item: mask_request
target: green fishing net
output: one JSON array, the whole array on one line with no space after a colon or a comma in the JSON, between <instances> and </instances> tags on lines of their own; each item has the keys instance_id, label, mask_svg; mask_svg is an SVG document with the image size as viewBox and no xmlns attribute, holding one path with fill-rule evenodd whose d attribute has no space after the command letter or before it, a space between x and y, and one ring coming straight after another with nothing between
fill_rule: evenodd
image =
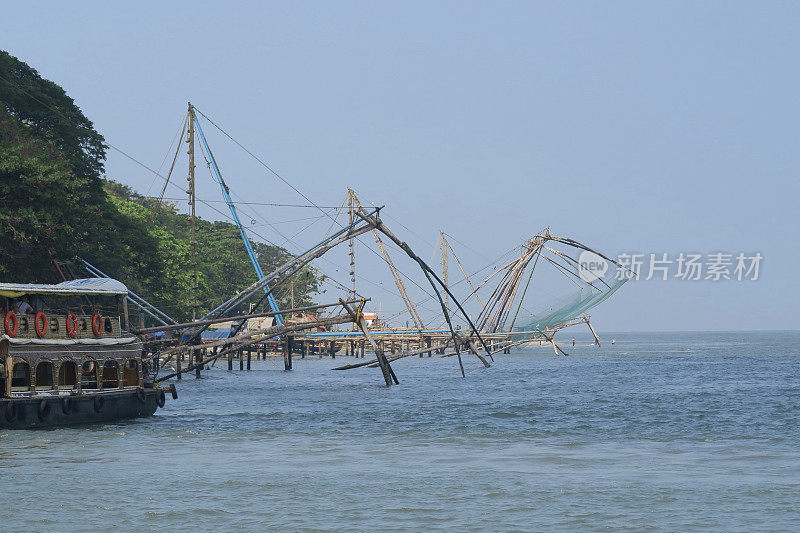
<instances>
[{"instance_id":1,"label":"green fishing net","mask_svg":"<svg viewBox=\"0 0 800 533\"><path fill-rule=\"evenodd\" d=\"M525 316L520 316L512 331L542 331L556 329L569 323L603 302L621 287L630 278L622 276L619 280L616 272L611 269L609 273L603 278L599 278L572 292L562 297L554 299L539 307L535 313Z\"/></svg>"}]
</instances>

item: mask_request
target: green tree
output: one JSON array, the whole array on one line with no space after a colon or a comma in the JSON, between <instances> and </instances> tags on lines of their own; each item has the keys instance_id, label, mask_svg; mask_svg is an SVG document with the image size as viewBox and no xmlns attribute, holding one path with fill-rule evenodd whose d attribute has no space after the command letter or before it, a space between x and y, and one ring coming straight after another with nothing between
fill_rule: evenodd
<instances>
[{"instance_id":1,"label":"green tree","mask_svg":"<svg viewBox=\"0 0 800 533\"><path fill-rule=\"evenodd\" d=\"M0 202L4 208L0 212L0 273L6 281L59 281L53 260L60 261L84 251L101 240L110 214L100 177L105 153L103 139L60 86L42 78L33 68L0 50Z\"/></svg>"},{"instance_id":2,"label":"green tree","mask_svg":"<svg viewBox=\"0 0 800 533\"><path fill-rule=\"evenodd\" d=\"M49 80L43 79L36 70L4 51L0 51L0 102L7 113L31 131L32 135L58 149L69 162L75 174L90 180L97 198L102 196L100 178L102 174L106 148L103 137L94 129L92 122L88 120L74 102L59 85Z\"/></svg>"},{"instance_id":3,"label":"green tree","mask_svg":"<svg viewBox=\"0 0 800 533\"><path fill-rule=\"evenodd\" d=\"M126 220L115 221L115 245L121 248L117 253L103 252L91 261L106 271L117 272L120 278L132 287L139 287L152 303L178 320L191 319L191 300L196 296L199 304L198 312L202 315L256 281L256 276L236 226L227 222L196 219L196 236L198 243L198 289L195 296L191 287L190 234L190 222L187 215L178 213L174 204L140 196L129 188L116 182L106 181L105 188L118 213ZM293 283L279 288L275 294L281 308L289 307L292 284L294 287L294 301L297 306L311 303L313 295L319 292L321 279L315 269L306 266L294 279ZM263 271L268 273L292 257L285 249L254 241L253 247ZM245 312L249 310L249 304L259 299L260 292L239 306L238 311ZM130 283L129 279L137 279L137 284ZM125 257L127 261L120 261L118 257Z\"/></svg>"},{"instance_id":4,"label":"green tree","mask_svg":"<svg viewBox=\"0 0 800 533\"><path fill-rule=\"evenodd\" d=\"M102 224L104 213L103 204L98 202L90 179L76 174L71 165L57 150L50 150L46 145L23 130L0 108L0 232L0 276L7 281L59 281L53 260L63 260L84 249L90 240L90 232Z\"/></svg>"},{"instance_id":5,"label":"green tree","mask_svg":"<svg viewBox=\"0 0 800 533\"><path fill-rule=\"evenodd\" d=\"M252 283L256 277L236 227L226 222L196 221L199 246L197 295L192 290L188 216L177 212L176 205L145 198L123 184L101 178L106 148L102 137L59 85L44 79L31 67L0 50L0 228L0 280L5 281L32 282L60 282L59 264L65 266L65 275L85 276L81 263L70 264L72 257L80 256L121 281L178 320L191 319L191 301L196 295L201 315ZM292 285L295 304L307 303L319 289L320 277L308 267L288 286L275 291L282 306L288 305ZM256 242L253 247L265 273L292 257L285 249ZM247 301L238 310L247 311Z\"/></svg>"}]
</instances>

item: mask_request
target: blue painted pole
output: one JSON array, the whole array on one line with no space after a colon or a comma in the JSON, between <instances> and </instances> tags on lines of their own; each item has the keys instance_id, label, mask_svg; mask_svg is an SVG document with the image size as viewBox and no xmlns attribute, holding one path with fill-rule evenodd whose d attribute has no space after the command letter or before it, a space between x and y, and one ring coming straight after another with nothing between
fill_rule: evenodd
<instances>
[{"instance_id":1,"label":"blue painted pole","mask_svg":"<svg viewBox=\"0 0 800 533\"><path fill-rule=\"evenodd\" d=\"M209 147L197 117L193 114L193 119L200 135L200 137L211 162L215 177L221 188L225 200L238 229L246 250L257 275L258 280L262 279L264 275L245 230L240 220L234 203L231 198L227 187L224 182L214 157ZM270 309L274 312L279 312L279 307L274 297L270 292L269 286L265 284L263 288L265 293L268 293L267 299ZM279 314L275 316L277 324L283 323L283 316Z\"/></svg>"}]
</instances>

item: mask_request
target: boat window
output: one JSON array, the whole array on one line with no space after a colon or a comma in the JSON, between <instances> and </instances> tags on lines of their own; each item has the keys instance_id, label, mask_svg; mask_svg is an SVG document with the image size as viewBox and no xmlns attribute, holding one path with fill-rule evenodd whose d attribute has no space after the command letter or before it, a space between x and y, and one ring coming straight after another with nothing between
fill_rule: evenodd
<instances>
[{"instance_id":1,"label":"boat window","mask_svg":"<svg viewBox=\"0 0 800 533\"><path fill-rule=\"evenodd\" d=\"M117 361L113 360L105 361L102 374L103 388L115 388L119 386L119 377L118 372L119 366Z\"/></svg>"},{"instance_id":2,"label":"boat window","mask_svg":"<svg viewBox=\"0 0 800 533\"><path fill-rule=\"evenodd\" d=\"M125 361L123 372L124 380L124 387L134 386L138 386L139 379L138 372L138 361L131 359Z\"/></svg>"},{"instance_id":3,"label":"boat window","mask_svg":"<svg viewBox=\"0 0 800 533\"><path fill-rule=\"evenodd\" d=\"M13 365L12 384L12 389L17 390L28 390L30 386L30 368L27 362L15 360Z\"/></svg>"},{"instance_id":4,"label":"boat window","mask_svg":"<svg viewBox=\"0 0 800 533\"><path fill-rule=\"evenodd\" d=\"M93 360L87 360L82 363L81 370L81 385L82 389L94 389L98 388L97 379L97 363Z\"/></svg>"},{"instance_id":5,"label":"boat window","mask_svg":"<svg viewBox=\"0 0 800 533\"><path fill-rule=\"evenodd\" d=\"M54 368L52 363L48 361L42 361L36 365L35 386L42 389L52 388L54 384Z\"/></svg>"},{"instance_id":6,"label":"boat window","mask_svg":"<svg viewBox=\"0 0 800 533\"><path fill-rule=\"evenodd\" d=\"M73 389L77 382L77 366L75 362L71 361L65 361L61 363L59 374L59 388Z\"/></svg>"}]
</instances>

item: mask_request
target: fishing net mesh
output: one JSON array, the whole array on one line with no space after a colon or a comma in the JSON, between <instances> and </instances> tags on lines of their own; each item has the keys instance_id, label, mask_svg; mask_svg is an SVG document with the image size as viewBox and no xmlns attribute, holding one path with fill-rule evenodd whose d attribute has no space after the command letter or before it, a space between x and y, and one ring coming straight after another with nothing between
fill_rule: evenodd
<instances>
[{"instance_id":1,"label":"fishing net mesh","mask_svg":"<svg viewBox=\"0 0 800 533\"><path fill-rule=\"evenodd\" d=\"M625 276L618 280L615 272L611 272L606 277L598 279L589 284L562 297L553 300L541 307L539 311L527 316L521 316L512 331L542 331L555 329L562 326L579 317L604 301L621 287L629 279Z\"/></svg>"}]
</instances>

